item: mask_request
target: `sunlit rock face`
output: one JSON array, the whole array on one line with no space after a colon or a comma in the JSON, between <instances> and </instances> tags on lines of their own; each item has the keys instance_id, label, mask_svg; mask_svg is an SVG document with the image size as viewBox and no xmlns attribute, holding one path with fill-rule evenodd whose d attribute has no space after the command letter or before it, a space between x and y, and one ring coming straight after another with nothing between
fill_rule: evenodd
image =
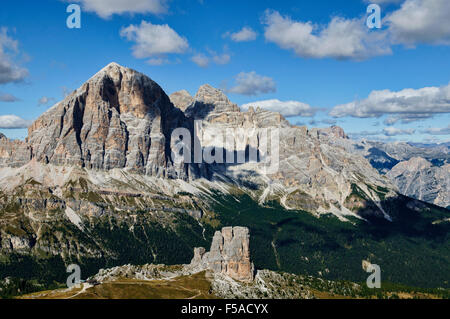
<instances>
[{"instance_id":1,"label":"sunlit rock face","mask_svg":"<svg viewBox=\"0 0 450 319\"><path fill-rule=\"evenodd\" d=\"M409 160L401 162L394 167L392 169L387 175L390 178L396 183L401 193L423 201L431 203L443 207L450 207L450 164L447 164L440 167L434 166L430 162L423 158L415 157Z\"/></svg>"},{"instance_id":2,"label":"sunlit rock face","mask_svg":"<svg viewBox=\"0 0 450 319\"><path fill-rule=\"evenodd\" d=\"M217 231L213 238L209 253L203 248L196 248L194 251L194 258L189 266L199 271L204 270L211 270L216 273L220 273L236 280L250 282L254 280L254 266L250 259L249 241L250 237L249 229L245 227L225 227L221 231Z\"/></svg>"},{"instance_id":3,"label":"sunlit rock face","mask_svg":"<svg viewBox=\"0 0 450 319\"><path fill-rule=\"evenodd\" d=\"M170 95L169 97L171 101L174 105L175 106L184 112L189 106L193 103L194 99L186 90L181 90Z\"/></svg>"},{"instance_id":4,"label":"sunlit rock face","mask_svg":"<svg viewBox=\"0 0 450 319\"><path fill-rule=\"evenodd\" d=\"M171 101L158 84L139 72L112 63L101 70L78 89L48 110L30 126L28 139L23 143L0 138L0 167L20 167L31 161L53 166L68 167L80 167L87 170L111 172L114 168L149 176L192 181L202 178L212 182L224 181L230 184L250 185L261 204L268 200L279 199L282 206L288 209L300 209L316 214L332 213L345 220L347 216L359 216L361 209L370 203L380 216L385 216L381 201L395 194L395 186L386 178L382 176L361 156L347 151L344 147L333 142L345 138L345 132L337 127L324 131L291 125L281 114L264 110L256 104L244 113L222 91L207 84L200 87L197 93L192 98L186 90L175 93ZM199 121L203 131L215 133L201 140L201 152L215 153L215 147L234 152L233 163L205 162L204 155L201 162L174 161L171 148L172 134L176 128L186 128L194 140L198 132L195 121ZM241 129L248 135L238 143L238 137L232 141L232 146L229 150L224 139L232 134L238 135ZM248 159L251 150L258 154L256 164ZM166 193L164 180L155 183ZM237 154L244 154L245 164L238 161ZM215 135L223 137L221 143L217 144L217 139ZM113 189L119 187L115 184L107 187ZM273 146L279 147L276 153ZM264 156L268 161L261 161Z\"/></svg>"},{"instance_id":5,"label":"sunlit rock face","mask_svg":"<svg viewBox=\"0 0 450 319\"><path fill-rule=\"evenodd\" d=\"M27 143L20 141L16 140L12 141L6 138L6 136L0 133L0 167L20 167L24 165L30 161L31 157L31 147Z\"/></svg>"},{"instance_id":6,"label":"sunlit rock face","mask_svg":"<svg viewBox=\"0 0 450 319\"><path fill-rule=\"evenodd\" d=\"M181 111L173 106L166 94L156 83L146 76L133 70L111 63L62 101L51 108L33 123L29 129L28 143L33 146L33 158L43 162L58 165L80 165L87 168L98 169L128 168L141 173L156 176L169 176L173 173L170 158L170 134L173 129L184 125L185 118Z\"/></svg>"}]
</instances>

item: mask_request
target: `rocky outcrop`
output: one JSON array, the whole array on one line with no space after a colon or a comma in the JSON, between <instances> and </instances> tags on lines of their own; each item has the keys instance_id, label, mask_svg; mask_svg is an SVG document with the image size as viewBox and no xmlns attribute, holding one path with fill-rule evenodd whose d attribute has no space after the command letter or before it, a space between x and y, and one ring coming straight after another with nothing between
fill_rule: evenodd
<instances>
[{"instance_id":1,"label":"rocky outcrop","mask_svg":"<svg viewBox=\"0 0 450 319\"><path fill-rule=\"evenodd\" d=\"M222 91L215 88L207 84L200 87L194 98L194 102L187 108L185 112L187 116L198 120L202 120L207 119L210 114L213 114L227 112L239 112L239 107L231 102Z\"/></svg>"},{"instance_id":2,"label":"rocky outcrop","mask_svg":"<svg viewBox=\"0 0 450 319\"><path fill-rule=\"evenodd\" d=\"M396 165L387 175L390 178L395 182L402 194L446 208L450 207L450 164L447 164L440 167L432 165L429 161L419 157L415 157L407 161L402 162Z\"/></svg>"},{"instance_id":3,"label":"rocky outcrop","mask_svg":"<svg viewBox=\"0 0 450 319\"><path fill-rule=\"evenodd\" d=\"M334 138L348 139L348 137L345 133L344 129L338 126L332 126L328 128L311 129L313 130L317 130L318 134L329 136L329 137Z\"/></svg>"},{"instance_id":4,"label":"rocky outcrop","mask_svg":"<svg viewBox=\"0 0 450 319\"><path fill-rule=\"evenodd\" d=\"M31 159L31 146L24 142L16 140L10 140L4 135L0 133L0 167L20 167L28 163Z\"/></svg>"},{"instance_id":5,"label":"rocky outcrop","mask_svg":"<svg viewBox=\"0 0 450 319\"><path fill-rule=\"evenodd\" d=\"M181 90L170 95L169 97L171 101L174 105L175 106L184 112L194 101L194 98L185 90Z\"/></svg>"},{"instance_id":6,"label":"rocky outcrop","mask_svg":"<svg viewBox=\"0 0 450 319\"><path fill-rule=\"evenodd\" d=\"M249 238L249 229L244 227L227 227L215 233L209 253L203 248L195 248L194 253L194 257L191 262L190 267L198 271L205 270L212 270L213 272L223 274L231 278L239 281L250 282L254 280L254 265L250 261Z\"/></svg>"}]
</instances>

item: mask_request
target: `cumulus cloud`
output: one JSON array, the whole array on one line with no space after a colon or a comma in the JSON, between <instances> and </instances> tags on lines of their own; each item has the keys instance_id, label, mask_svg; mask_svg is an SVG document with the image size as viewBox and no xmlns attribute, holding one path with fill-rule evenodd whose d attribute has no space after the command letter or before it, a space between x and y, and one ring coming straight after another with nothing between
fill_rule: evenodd
<instances>
[{"instance_id":1,"label":"cumulus cloud","mask_svg":"<svg viewBox=\"0 0 450 319\"><path fill-rule=\"evenodd\" d=\"M419 44L450 45L450 25L447 20L450 15L450 0L365 0L366 3L389 4L402 4L399 8L389 13L383 20L384 29L373 31L366 27L366 17L350 19L333 16L328 24L318 24L308 21L296 21L287 16L283 16L277 11L266 11L263 21L265 25L265 37L267 41L277 44L280 48L294 51L299 57L308 58L333 58L343 60L362 60L377 56L392 54L392 44L402 44L409 48Z\"/></svg>"},{"instance_id":2,"label":"cumulus cloud","mask_svg":"<svg viewBox=\"0 0 450 319\"><path fill-rule=\"evenodd\" d=\"M430 118L437 114L450 113L450 85L440 87L427 87L419 89L406 89L395 92L388 90L376 91L372 91L367 99L358 100L345 104L336 106L331 110L330 115L337 118L348 116L360 118L377 118L387 114L391 116L386 120L386 124L392 125L401 120L406 123L422 119Z\"/></svg>"},{"instance_id":3,"label":"cumulus cloud","mask_svg":"<svg viewBox=\"0 0 450 319\"><path fill-rule=\"evenodd\" d=\"M391 126L397 123L400 119L399 117L391 116L388 117L384 120L384 124L390 126Z\"/></svg>"},{"instance_id":4,"label":"cumulus cloud","mask_svg":"<svg viewBox=\"0 0 450 319\"><path fill-rule=\"evenodd\" d=\"M134 42L136 44L132 47L133 55L137 58L150 58L149 63L155 62L154 58L161 59L166 55L173 53L184 53L189 47L187 39L181 36L166 24L164 25L155 25L149 22L143 20L140 25L131 25L120 30L120 35L130 41Z\"/></svg>"},{"instance_id":5,"label":"cumulus cloud","mask_svg":"<svg viewBox=\"0 0 450 319\"><path fill-rule=\"evenodd\" d=\"M226 53L220 54L213 53L212 58L212 59L216 64L223 65L227 64L230 62L231 58L230 54Z\"/></svg>"},{"instance_id":6,"label":"cumulus cloud","mask_svg":"<svg viewBox=\"0 0 450 319\"><path fill-rule=\"evenodd\" d=\"M231 93L246 95L250 96L255 95L268 93L272 93L276 92L276 85L273 79L269 77L260 75L253 71L247 73L243 72L239 73L236 77L235 81L236 85L228 89L225 89L226 92Z\"/></svg>"},{"instance_id":7,"label":"cumulus cloud","mask_svg":"<svg viewBox=\"0 0 450 319\"><path fill-rule=\"evenodd\" d=\"M258 35L252 28L248 27L243 27L240 31L232 33L230 32L225 33L224 36L227 37L236 42L247 42L252 41L256 39Z\"/></svg>"},{"instance_id":8,"label":"cumulus cloud","mask_svg":"<svg viewBox=\"0 0 450 319\"><path fill-rule=\"evenodd\" d=\"M382 31L374 32L370 32L365 23L365 19L346 19L338 17L332 18L328 25L324 26L317 25L310 22L295 21L288 17L282 15L276 11L267 11L264 19L265 29L265 37L267 41L272 42L284 49L293 50L298 56L306 58L326 58L362 60L375 56L390 54L392 53L390 46L386 41L386 32Z\"/></svg>"},{"instance_id":9,"label":"cumulus cloud","mask_svg":"<svg viewBox=\"0 0 450 319\"><path fill-rule=\"evenodd\" d=\"M72 0L69 2L77 2L82 4L83 10L91 12L95 12L96 14L105 19L110 17L115 14L134 13L146 13L161 14L167 12L167 0L125 0L127 1L119 0Z\"/></svg>"},{"instance_id":10,"label":"cumulus cloud","mask_svg":"<svg viewBox=\"0 0 450 319\"><path fill-rule=\"evenodd\" d=\"M14 57L19 53L18 46L18 41L8 36L8 32L7 28L0 28L0 84L3 84L13 82L20 82L24 80L28 75L28 70L20 66L14 61Z\"/></svg>"},{"instance_id":11,"label":"cumulus cloud","mask_svg":"<svg viewBox=\"0 0 450 319\"><path fill-rule=\"evenodd\" d=\"M17 129L26 128L33 123L29 120L25 120L15 115L3 115L1 116L0 117L0 129Z\"/></svg>"},{"instance_id":12,"label":"cumulus cloud","mask_svg":"<svg viewBox=\"0 0 450 319\"><path fill-rule=\"evenodd\" d=\"M248 103L241 106L241 110L247 111L251 107L255 108L259 107L266 110L280 113L281 114L286 117L300 116L309 117L314 116L319 109L314 108L307 104L301 102L295 101L281 101L277 99L270 99L272 100L255 101L257 102Z\"/></svg>"},{"instance_id":13,"label":"cumulus cloud","mask_svg":"<svg viewBox=\"0 0 450 319\"><path fill-rule=\"evenodd\" d=\"M208 50L209 54L207 55L203 53L198 53L191 57L191 61L192 61L200 67L204 68L209 67L210 63L214 63L220 65L224 65L229 63L231 59L231 55L225 52L226 53L219 54L214 51Z\"/></svg>"},{"instance_id":14,"label":"cumulus cloud","mask_svg":"<svg viewBox=\"0 0 450 319\"><path fill-rule=\"evenodd\" d=\"M422 132L427 134L434 135L450 135L450 125L446 126L448 127L438 128L430 128L423 131Z\"/></svg>"},{"instance_id":15,"label":"cumulus cloud","mask_svg":"<svg viewBox=\"0 0 450 319\"><path fill-rule=\"evenodd\" d=\"M352 137L353 138L372 137L376 136L379 139L383 139L383 135L385 137L389 137L409 135L413 135L416 131L415 129L401 129L393 127L387 127L382 130L370 131L364 131L348 133L348 135Z\"/></svg>"},{"instance_id":16,"label":"cumulus cloud","mask_svg":"<svg viewBox=\"0 0 450 319\"><path fill-rule=\"evenodd\" d=\"M0 93L0 102L13 102L20 101L20 99L10 94L6 93Z\"/></svg>"},{"instance_id":17,"label":"cumulus cloud","mask_svg":"<svg viewBox=\"0 0 450 319\"><path fill-rule=\"evenodd\" d=\"M151 65L157 66L170 63L168 62L170 61L166 58L162 58L161 57L157 58L151 58L146 62Z\"/></svg>"},{"instance_id":18,"label":"cumulus cloud","mask_svg":"<svg viewBox=\"0 0 450 319\"><path fill-rule=\"evenodd\" d=\"M351 132L347 134L353 137L357 137L374 136L381 135L382 133L382 131L362 131L358 132Z\"/></svg>"},{"instance_id":19,"label":"cumulus cloud","mask_svg":"<svg viewBox=\"0 0 450 319\"><path fill-rule=\"evenodd\" d=\"M337 121L333 119L324 119L322 120L321 120L317 123L321 123L329 125L336 125L337 123Z\"/></svg>"},{"instance_id":20,"label":"cumulus cloud","mask_svg":"<svg viewBox=\"0 0 450 319\"><path fill-rule=\"evenodd\" d=\"M391 136L406 135L412 135L415 133L415 129L400 129L393 127L388 127L383 129L383 134L387 136Z\"/></svg>"},{"instance_id":21,"label":"cumulus cloud","mask_svg":"<svg viewBox=\"0 0 450 319\"><path fill-rule=\"evenodd\" d=\"M329 126L333 126L337 124L337 121L332 119L323 119L321 120L313 119L309 121L309 125L313 126L317 126L323 124ZM319 110L321 109L317 109L317 111Z\"/></svg>"},{"instance_id":22,"label":"cumulus cloud","mask_svg":"<svg viewBox=\"0 0 450 319\"><path fill-rule=\"evenodd\" d=\"M204 54L202 53L201 53L194 55L191 59L192 61L200 67L204 68L208 67L210 62L210 58L208 57Z\"/></svg>"},{"instance_id":23,"label":"cumulus cloud","mask_svg":"<svg viewBox=\"0 0 450 319\"><path fill-rule=\"evenodd\" d=\"M450 24L448 20L450 16L450 1L446 0L406 0L399 9L388 15L385 19L388 25L393 42L413 46L418 43L437 44L450 44Z\"/></svg>"}]
</instances>

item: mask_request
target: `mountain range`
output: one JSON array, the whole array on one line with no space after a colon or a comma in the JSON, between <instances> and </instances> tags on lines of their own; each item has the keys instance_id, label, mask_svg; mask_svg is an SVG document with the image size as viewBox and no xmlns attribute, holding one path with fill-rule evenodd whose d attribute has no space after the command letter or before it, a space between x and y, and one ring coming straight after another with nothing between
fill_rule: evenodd
<instances>
[{"instance_id":1,"label":"mountain range","mask_svg":"<svg viewBox=\"0 0 450 319\"><path fill-rule=\"evenodd\" d=\"M31 125L25 141L10 140L0 135L0 279L19 279L18 287L42 288L66 281L66 265L77 262L86 276L96 274L100 268L132 264L183 264L192 259L193 248L209 243L216 230L226 226L246 226L255 234L250 245L256 268L318 275L324 278L363 281L367 274L361 269L361 260L365 259L385 265L387 281L426 287L448 287L450 256L448 252L449 237L448 184L448 148L429 148L417 153L420 148L406 144L394 147L374 142L354 142L338 127L322 129L291 125L281 114L254 107L243 113L223 92L208 85L201 86L194 97L184 90L168 96L159 85L142 73L111 63L42 115ZM256 162L249 159L252 150L264 149L262 133L234 145L233 159L242 154L245 163L197 162L189 160L177 161L172 157L173 133L180 128L194 136L199 132L198 122L203 130L222 136L241 130L275 130L279 133L278 170L268 172L262 157L274 158L275 153L257 154ZM215 138L201 140L201 150L210 152L217 142Z\"/></svg>"}]
</instances>

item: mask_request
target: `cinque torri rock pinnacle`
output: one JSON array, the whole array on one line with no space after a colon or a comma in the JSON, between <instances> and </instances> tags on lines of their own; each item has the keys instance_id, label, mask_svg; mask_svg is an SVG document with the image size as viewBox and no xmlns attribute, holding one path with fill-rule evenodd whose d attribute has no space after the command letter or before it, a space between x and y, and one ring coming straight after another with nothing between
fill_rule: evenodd
<instances>
[{"instance_id":1,"label":"cinque torri rock pinnacle","mask_svg":"<svg viewBox=\"0 0 450 319\"><path fill-rule=\"evenodd\" d=\"M216 232L213 238L210 251L206 252L205 248L195 248L194 253L194 257L191 262L190 266L199 271L208 269L216 273L221 273L239 281L250 282L254 280L254 266L250 259L249 241L250 237L249 229L245 227L226 227L221 230Z\"/></svg>"}]
</instances>

